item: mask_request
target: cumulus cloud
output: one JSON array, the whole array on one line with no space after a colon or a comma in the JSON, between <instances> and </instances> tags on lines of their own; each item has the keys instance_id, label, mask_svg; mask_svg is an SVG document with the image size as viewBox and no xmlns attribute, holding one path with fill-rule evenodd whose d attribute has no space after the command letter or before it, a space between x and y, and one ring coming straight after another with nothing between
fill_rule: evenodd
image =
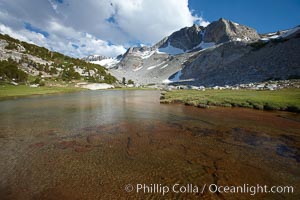
<instances>
[{"instance_id":1,"label":"cumulus cloud","mask_svg":"<svg viewBox=\"0 0 300 200\"><path fill-rule=\"evenodd\" d=\"M134 39L148 43L152 43L156 42L166 36L177 30L186 26L191 26L196 20L201 23L205 22L203 19L196 16L193 16L191 12L188 7L188 0L130 0L128 1L114 1L113 5L114 11L112 15L115 19L116 22L119 27Z\"/></svg>"},{"instance_id":2,"label":"cumulus cloud","mask_svg":"<svg viewBox=\"0 0 300 200\"><path fill-rule=\"evenodd\" d=\"M0 32L9 34L22 40L29 41L34 43L72 56L79 57L85 56L91 54L97 54L109 56L115 56L125 52L128 47L132 45L145 44L154 44L164 37L181 28L186 26L190 26L196 21L202 25L207 25L208 22L193 14L188 7L188 0L104 0L100 1L90 0L81 1L73 0L50 0L46 1L34 0L22 1L24 0L1 0L0 5ZM24 26L26 23L31 25L36 29L29 29ZM35 31L36 30L41 30L41 32ZM42 34L43 32L48 34Z\"/></svg>"},{"instance_id":3,"label":"cumulus cloud","mask_svg":"<svg viewBox=\"0 0 300 200\"><path fill-rule=\"evenodd\" d=\"M0 33L9 35L20 40L35 44L46 47L46 48L63 53L70 56L77 57L83 57L87 55L98 54L112 57L121 54L127 50L121 45L112 45L105 41L99 39L87 33L83 33L75 31L71 28L58 26L56 27L54 32L58 32L60 34L50 34L49 37L45 37L43 34L23 29L16 31L0 23Z\"/></svg>"}]
</instances>

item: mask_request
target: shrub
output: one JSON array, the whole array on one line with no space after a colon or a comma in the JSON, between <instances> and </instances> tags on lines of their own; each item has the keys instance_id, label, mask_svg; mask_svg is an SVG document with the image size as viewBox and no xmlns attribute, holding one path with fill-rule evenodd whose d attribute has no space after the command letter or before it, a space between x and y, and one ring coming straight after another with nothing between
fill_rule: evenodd
<instances>
[{"instance_id":1,"label":"shrub","mask_svg":"<svg viewBox=\"0 0 300 200\"><path fill-rule=\"evenodd\" d=\"M126 78L124 76L122 79L122 84L125 85L126 83Z\"/></svg>"},{"instance_id":2,"label":"shrub","mask_svg":"<svg viewBox=\"0 0 300 200\"><path fill-rule=\"evenodd\" d=\"M5 49L10 50L17 50L17 45L16 44L12 42L8 42L8 44L5 48Z\"/></svg>"},{"instance_id":3,"label":"shrub","mask_svg":"<svg viewBox=\"0 0 300 200\"><path fill-rule=\"evenodd\" d=\"M44 81L40 81L39 86L45 86L45 82Z\"/></svg>"},{"instance_id":4,"label":"shrub","mask_svg":"<svg viewBox=\"0 0 300 200\"><path fill-rule=\"evenodd\" d=\"M40 84L41 80L38 76L32 83L35 84Z\"/></svg>"},{"instance_id":5,"label":"shrub","mask_svg":"<svg viewBox=\"0 0 300 200\"><path fill-rule=\"evenodd\" d=\"M23 82L27 81L28 77L28 75L23 71L19 69L18 70L18 66L17 62L13 61L12 59L8 59L8 61L0 61L0 76L5 78L11 81L12 80L16 81L17 82Z\"/></svg>"},{"instance_id":6,"label":"shrub","mask_svg":"<svg viewBox=\"0 0 300 200\"><path fill-rule=\"evenodd\" d=\"M128 81L128 84L134 84L134 80L133 82L130 78Z\"/></svg>"},{"instance_id":7,"label":"shrub","mask_svg":"<svg viewBox=\"0 0 300 200\"><path fill-rule=\"evenodd\" d=\"M75 80L79 80L81 77L79 73L75 71L73 67L69 67L71 68L64 69L61 76L63 77L61 78L65 81L69 81L75 79Z\"/></svg>"},{"instance_id":8,"label":"shrub","mask_svg":"<svg viewBox=\"0 0 300 200\"><path fill-rule=\"evenodd\" d=\"M58 71L57 70L55 67L52 67L50 70L50 74L53 75L53 74L57 74Z\"/></svg>"}]
</instances>

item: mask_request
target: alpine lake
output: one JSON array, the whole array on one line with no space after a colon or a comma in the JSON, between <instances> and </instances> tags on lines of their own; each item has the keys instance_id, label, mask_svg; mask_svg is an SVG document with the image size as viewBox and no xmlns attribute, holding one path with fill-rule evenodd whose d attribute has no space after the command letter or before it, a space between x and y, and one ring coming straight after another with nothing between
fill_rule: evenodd
<instances>
[{"instance_id":1,"label":"alpine lake","mask_svg":"<svg viewBox=\"0 0 300 200\"><path fill-rule=\"evenodd\" d=\"M80 199L273 199L300 199L300 114L286 112L266 111L238 108L219 108L201 109L194 107L175 104L159 104L160 92L147 90L108 90L106 91L82 91L74 93L33 96L0 101L0 199L18 199L22 200L37 199L69 200ZM255 185L280 186L293 186L293 193L258 193L254 195L247 193L226 193L209 191L209 184L225 186ZM171 190L175 183L178 191L182 186L182 192L169 191L163 195L160 189L167 185ZM137 190L137 184L147 185L148 191Z\"/></svg>"}]
</instances>

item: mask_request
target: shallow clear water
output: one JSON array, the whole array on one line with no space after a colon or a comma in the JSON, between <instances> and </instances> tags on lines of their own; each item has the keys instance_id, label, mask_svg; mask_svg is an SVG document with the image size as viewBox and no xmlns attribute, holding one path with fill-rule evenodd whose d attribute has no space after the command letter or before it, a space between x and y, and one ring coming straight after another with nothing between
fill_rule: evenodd
<instances>
[{"instance_id":1,"label":"shallow clear water","mask_svg":"<svg viewBox=\"0 0 300 200\"><path fill-rule=\"evenodd\" d=\"M164 105L159 103L159 91L86 91L78 93L38 96L0 101L0 199L120 199L124 198L157 199L162 198L161 193L125 192L124 187L128 184L159 184L171 186L177 182L183 185L192 184L200 186L213 183L221 185L240 185L245 184L254 185L258 184L271 186L276 185L291 185L296 188L293 194L257 194L254 199L300 199L300 119L299 114L280 112L265 112L247 109L214 108L210 109L201 109L180 105ZM250 199L249 194L212 194L207 189L202 193L168 193L163 198L191 199L195 198L210 199Z\"/></svg>"}]
</instances>

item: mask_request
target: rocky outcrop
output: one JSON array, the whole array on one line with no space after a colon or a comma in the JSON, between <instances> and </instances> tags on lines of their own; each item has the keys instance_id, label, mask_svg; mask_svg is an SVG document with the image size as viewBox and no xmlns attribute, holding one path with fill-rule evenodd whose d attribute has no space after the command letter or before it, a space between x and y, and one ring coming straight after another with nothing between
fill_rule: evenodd
<instances>
[{"instance_id":1,"label":"rocky outcrop","mask_svg":"<svg viewBox=\"0 0 300 200\"><path fill-rule=\"evenodd\" d=\"M113 69L109 69L111 73L121 81L123 76L127 80L132 79L135 83L144 84L154 84L161 83L165 80L167 80L170 76L178 71L182 68L182 64L191 56L195 53L187 53L174 56L166 54L160 54L152 50L151 56L147 58L143 59L135 55L129 54L131 55L124 56L123 60Z\"/></svg>"},{"instance_id":2,"label":"rocky outcrop","mask_svg":"<svg viewBox=\"0 0 300 200\"><path fill-rule=\"evenodd\" d=\"M105 56L99 55L91 55L83 58L81 59L84 60L88 62L93 61L99 61L110 58Z\"/></svg>"},{"instance_id":3,"label":"rocky outcrop","mask_svg":"<svg viewBox=\"0 0 300 200\"><path fill-rule=\"evenodd\" d=\"M240 41L254 41L260 39L260 37L256 30L243 25L238 24L234 22L222 18L217 21L213 22L206 27L205 30L204 38L204 42L214 42L217 44L227 42L231 40Z\"/></svg>"},{"instance_id":4,"label":"rocky outcrop","mask_svg":"<svg viewBox=\"0 0 300 200\"><path fill-rule=\"evenodd\" d=\"M192 26L183 28L173 33L156 44L154 47L159 48L166 48L169 44L173 47L178 48L186 52L192 50L196 47L203 43L213 43L218 44L230 41L255 41L261 38L259 34L254 29L222 18L217 21L213 22L206 27L199 26L195 24Z\"/></svg>"},{"instance_id":5,"label":"rocky outcrop","mask_svg":"<svg viewBox=\"0 0 300 200\"><path fill-rule=\"evenodd\" d=\"M192 49L201 43L203 39L202 37L203 33L204 27L194 24L192 27L187 27L183 28L178 31L175 32L161 41L155 45L155 47L160 48L165 48L169 45L173 46L173 47L181 49L185 52Z\"/></svg>"}]
</instances>

